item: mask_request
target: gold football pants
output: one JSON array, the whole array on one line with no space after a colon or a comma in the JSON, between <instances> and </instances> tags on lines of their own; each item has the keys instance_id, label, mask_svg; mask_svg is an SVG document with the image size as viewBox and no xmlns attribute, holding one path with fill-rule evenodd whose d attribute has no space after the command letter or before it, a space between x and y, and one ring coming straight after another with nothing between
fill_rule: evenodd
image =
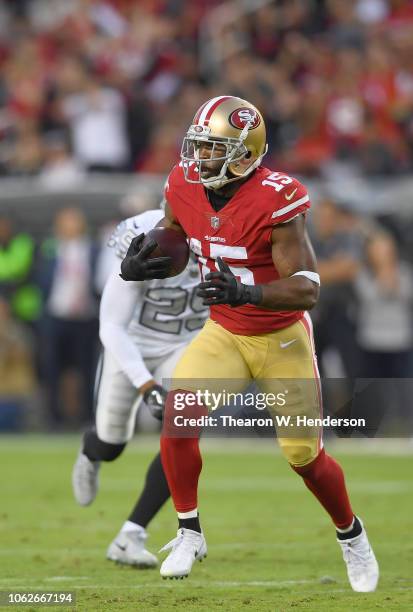
<instances>
[{"instance_id":1,"label":"gold football pants","mask_svg":"<svg viewBox=\"0 0 413 612\"><path fill-rule=\"evenodd\" d=\"M318 372L313 340L311 320L307 312L302 319L289 327L266 334L254 336L236 335L209 319L202 330L188 346L178 363L173 373L172 388L193 392L208 389L212 391L225 390L231 393L241 393L253 379L267 399L267 408L273 418L277 432L277 438L283 453L289 463L295 466L302 466L308 464L318 455L322 443L320 426L303 424L306 419L321 418L321 397ZM285 401L284 405L269 405L268 398L276 398L280 394L284 394ZM285 426L285 421L280 424L280 416L290 416L292 422Z\"/></svg>"}]
</instances>

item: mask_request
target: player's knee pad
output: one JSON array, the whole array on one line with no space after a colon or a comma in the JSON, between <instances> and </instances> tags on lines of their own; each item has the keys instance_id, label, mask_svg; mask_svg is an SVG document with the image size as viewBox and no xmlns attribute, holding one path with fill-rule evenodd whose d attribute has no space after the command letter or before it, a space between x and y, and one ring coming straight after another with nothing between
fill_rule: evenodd
<instances>
[{"instance_id":1,"label":"player's knee pad","mask_svg":"<svg viewBox=\"0 0 413 612\"><path fill-rule=\"evenodd\" d=\"M120 402L106 405L98 406L96 413L96 428L99 439L103 440L112 445L124 445L133 437L138 401L132 405L122 404Z\"/></svg>"},{"instance_id":2,"label":"player's knee pad","mask_svg":"<svg viewBox=\"0 0 413 612\"><path fill-rule=\"evenodd\" d=\"M105 351L104 355L102 375L97 393L97 401L95 418L97 434L100 440L116 445L126 443L133 437L136 413L138 406L137 391L124 373L120 370L117 362L110 352Z\"/></svg>"},{"instance_id":3,"label":"player's knee pad","mask_svg":"<svg viewBox=\"0 0 413 612\"><path fill-rule=\"evenodd\" d=\"M293 467L299 467L304 466L312 462L317 457L319 450L319 442L317 438L310 438L299 440L279 439L280 448L284 456Z\"/></svg>"}]
</instances>

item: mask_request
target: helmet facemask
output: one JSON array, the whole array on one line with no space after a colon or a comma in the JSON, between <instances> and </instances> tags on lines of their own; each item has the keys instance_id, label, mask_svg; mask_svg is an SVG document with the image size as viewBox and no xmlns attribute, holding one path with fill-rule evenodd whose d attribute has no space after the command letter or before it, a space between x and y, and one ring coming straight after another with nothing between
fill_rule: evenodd
<instances>
[{"instance_id":1,"label":"helmet facemask","mask_svg":"<svg viewBox=\"0 0 413 612\"><path fill-rule=\"evenodd\" d=\"M183 141L181 152L181 157L183 169L186 181L192 183L201 183L207 188L214 189L218 189L228 183L244 178L258 166L263 156L251 161L250 165L243 169L242 173L233 172L231 166L235 165L239 162L247 158L250 153L244 143L248 135L249 123L247 123L238 138L222 137L210 137L210 128L197 125L191 125ZM217 175L206 178L202 177L203 170L210 162L222 162L222 165ZM202 143L208 143L211 145L209 158L204 158L200 159L199 152ZM194 176L190 177L189 171L192 166L195 166L195 170L198 176ZM216 150L225 146L225 153ZM228 178L227 171L231 172L232 176Z\"/></svg>"}]
</instances>

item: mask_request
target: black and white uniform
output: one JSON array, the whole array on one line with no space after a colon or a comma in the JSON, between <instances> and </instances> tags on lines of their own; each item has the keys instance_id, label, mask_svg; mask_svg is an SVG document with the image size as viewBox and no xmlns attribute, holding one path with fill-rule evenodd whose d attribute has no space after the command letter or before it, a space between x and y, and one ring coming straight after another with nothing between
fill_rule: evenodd
<instances>
[{"instance_id":1,"label":"black and white uniform","mask_svg":"<svg viewBox=\"0 0 413 612\"><path fill-rule=\"evenodd\" d=\"M100 337L104 347L103 362L97 392L96 424L97 434L102 441L113 444L120 444L129 441L133 435L137 406L137 389L153 378L160 385L163 379L170 379L174 368L186 346L203 326L209 312L197 296L195 290L200 281L198 264L191 259L185 271L175 277L141 282L125 282L119 277L120 265L133 238L152 229L165 214L160 210L151 210L125 220L119 225L107 244L114 249L117 259L114 269L105 285L100 306Z\"/></svg>"}]
</instances>

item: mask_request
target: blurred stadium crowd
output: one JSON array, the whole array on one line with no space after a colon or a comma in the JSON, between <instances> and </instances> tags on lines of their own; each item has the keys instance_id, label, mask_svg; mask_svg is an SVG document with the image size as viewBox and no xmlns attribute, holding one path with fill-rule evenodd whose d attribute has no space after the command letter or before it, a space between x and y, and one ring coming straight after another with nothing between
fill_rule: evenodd
<instances>
[{"instance_id":1,"label":"blurred stadium crowd","mask_svg":"<svg viewBox=\"0 0 413 612\"><path fill-rule=\"evenodd\" d=\"M248 99L260 108L267 120L269 152L265 165L294 174L328 177L337 165L363 177L408 176L413 172L413 1L407 0L296 0L248 3L211 0L0 0L0 174L4 177L35 177L42 186L59 190L73 187L90 172L117 173L153 173L165 176L179 156L182 137L195 110L204 100L224 92ZM43 407L43 423L54 429L88 420L93 408L93 382L98 350L98 300L112 259L96 239L98 227L89 228L80 207L59 210L53 226L40 238L20 229L18 209L12 216L0 213L0 428L16 424L28 398ZM323 285L321 301L313 313L319 355L325 376L413 377L413 253L390 224L359 214L348 201L324 195L314 209L311 228Z\"/></svg>"},{"instance_id":2,"label":"blurred stadium crowd","mask_svg":"<svg viewBox=\"0 0 413 612\"><path fill-rule=\"evenodd\" d=\"M345 160L369 174L401 174L413 169L413 3L409 0L300 0L244 3L213 0L46 0L0 0L0 170L7 175L48 174L49 168L66 162L71 179L82 170L124 170L166 173L179 153L181 137L193 112L203 101L223 91L253 100L267 118L271 162L287 171L311 174L321 172L331 159ZM262 8L236 10L238 5Z\"/></svg>"}]
</instances>

